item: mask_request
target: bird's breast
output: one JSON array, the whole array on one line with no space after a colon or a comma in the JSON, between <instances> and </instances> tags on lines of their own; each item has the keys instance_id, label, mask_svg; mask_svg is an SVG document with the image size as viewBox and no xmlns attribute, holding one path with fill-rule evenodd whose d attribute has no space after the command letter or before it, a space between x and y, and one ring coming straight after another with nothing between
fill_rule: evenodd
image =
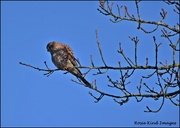
<instances>
[{"instance_id":1,"label":"bird's breast","mask_svg":"<svg viewBox=\"0 0 180 128\"><path fill-rule=\"evenodd\" d=\"M54 64L58 69L65 70L65 68L67 64L67 59L62 57L63 56L59 53L56 53L52 54L52 60Z\"/></svg>"}]
</instances>

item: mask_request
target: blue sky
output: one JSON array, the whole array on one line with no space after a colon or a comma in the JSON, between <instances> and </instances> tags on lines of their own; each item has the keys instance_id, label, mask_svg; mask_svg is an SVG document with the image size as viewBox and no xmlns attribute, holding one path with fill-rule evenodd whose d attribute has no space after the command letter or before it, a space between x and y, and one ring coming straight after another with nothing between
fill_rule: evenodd
<instances>
[{"instance_id":1,"label":"blue sky","mask_svg":"<svg viewBox=\"0 0 180 128\"><path fill-rule=\"evenodd\" d=\"M160 30L152 34L146 35L141 31L137 31L137 24L125 21L115 24L109 21L110 17L106 17L97 11L98 6L98 2L47 2L7 2L3 1L1 4L1 78L1 120L2 126L138 126L140 125L133 125L135 121L143 122L150 121L154 122L158 121L171 122L176 122L175 127L179 125L179 118L178 114L179 108L173 105L170 101L166 100L164 105L161 111L157 113L145 113L142 111L146 110L146 105L155 109L158 108L161 102L150 99L146 99L138 104L135 99L131 99L127 104L120 106L112 100L112 98L105 97L98 103L94 103L94 99L88 94L89 91L98 96L98 94L82 86L72 82L71 79L77 79L70 74L64 75L63 71L55 72L49 77L44 76L42 72L20 65L19 61L45 69L44 60L52 70L56 68L51 61L50 55L46 50L47 43L51 41L59 41L68 44L73 48L76 58L79 58L82 65L91 65L90 60L92 54L95 65L99 66L103 65L100 59L99 53L96 42L95 30L98 30L102 48L107 64L113 66L118 66L117 60L120 60L123 66L128 66L117 52L118 48L118 43L121 42L124 49L125 54L133 59L134 51L133 43L129 40L128 36L139 36L140 40L138 55L138 62L141 66L145 64L145 58L149 57L149 64L154 65L154 46L152 36L157 36L157 42L165 42L160 49L159 58L163 63L167 59L169 64L171 64L171 50L165 40L167 39L159 38ZM162 2L145 2L140 4L141 18L149 20L153 20L160 21L159 11L163 8L167 8L168 16L165 22L173 26L178 20L178 16L171 14L173 7L169 7ZM97 85L100 89L110 92L112 91L107 87L108 81L106 75L92 76L97 71L93 71L85 77L90 81L97 80ZM139 83L139 74L133 76L130 80L132 82L130 90L137 92L136 87ZM135 6L134 2L117 2L121 5L127 4L130 13L135 12ZM108 71L109 75L115 79L119 79L119 72ZM154 85L153 80L147 80L148 83ZM144 75L151 71L143 71ZM144 26L152 29L151 26Z\"/></svg>"}]
</instances>

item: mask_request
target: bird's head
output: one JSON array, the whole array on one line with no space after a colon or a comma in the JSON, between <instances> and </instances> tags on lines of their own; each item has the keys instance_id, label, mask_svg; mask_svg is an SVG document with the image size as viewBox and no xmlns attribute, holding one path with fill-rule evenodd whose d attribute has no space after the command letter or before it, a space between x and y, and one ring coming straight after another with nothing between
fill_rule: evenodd
<instances>
[{"instance_id":1,"label":"bird's head","mask_svg":"<svg viewBox=\"0 0 180 128\"><path fill-rule=\"evenodd\" d=\"M46 48L48 52L52 52L60 48L61 46L61 44L57 42L52 41L54 42L49 42L46 47Z\"/></svg>"}]
</instances>

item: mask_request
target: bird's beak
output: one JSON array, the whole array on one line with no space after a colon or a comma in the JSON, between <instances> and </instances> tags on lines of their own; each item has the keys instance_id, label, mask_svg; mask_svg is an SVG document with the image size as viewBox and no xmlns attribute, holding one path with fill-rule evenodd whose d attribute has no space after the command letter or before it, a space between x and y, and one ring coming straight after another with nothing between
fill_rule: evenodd
<instances>
[{"instance_id":1,"label":"bird's beak","mask_svg":"<svg viewBox=\"0 0 180 128\"><path fill-rule=\"evenodd\" d=\"M47 44L46 50L47 48L47 52L50 52L50 49L48 45Z\"/></svg>"}]
</instances>

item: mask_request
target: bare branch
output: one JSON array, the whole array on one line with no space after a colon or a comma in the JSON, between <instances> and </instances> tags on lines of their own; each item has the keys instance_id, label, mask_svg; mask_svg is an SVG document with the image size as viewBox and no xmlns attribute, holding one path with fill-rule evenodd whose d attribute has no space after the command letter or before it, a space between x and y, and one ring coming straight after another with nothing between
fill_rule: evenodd
<instances>
[{"instance_id":1,"label":"bare branch","mask_svg":"<svg viewBox=\"0 0 180 128\"><path fill-rule=\"evenodd\" d=\"M139 45L141 37L135 36L127 36L133 43L134 47L133 51L134 55L128 57L125 51L122 46L123 42L119 43L119 47L117 51L122 57L121 61L117 61L117 66L112 66L108 65L103 54L102 44L99 39L98 30L95 31L96 37L96 41L100 57L100 61L102 61L102 65L96 65L91 54L90 56L90 64L87 66L81 65L80 60L76 58L76 62L80 65L76 68L88 70L84 74L84 76L88 74L105 76L108 81L108 83L104 85L96 85L96 80L92 81L91 87L88 88L93 92L89 92L89 95L94 98L96 103L106 97L109 97L113 99L115 103L118 103L119 105L123 105L133 98L138 102L147 99L153 99L155 102L161 100L161 104L154 111L151 106L145 105L147 109L143 112L152 112L156 113L160 111L164 104L165 100L170 100L171 103L176 106L180 106L180 102L179 98L180 92L180 64L178 58L179 58L180 44L180 39L178 35L180 34L180 25L178 21L173 27L163 22L167 17L168 13L165 8L161 8L161 11L159 12L161 20L159 21L153 21L143 19L140 10L140 0L135 0L135 4L136 14L131 14L128 9L128 5L114 6L115 2L109 2L106 0L99 0L99 6L98 11L103 15L112 17L111 21L114 23L119 23L122 21L130 21L138 24L137 29L143 31L143 34L151 34L160 29L161 34L160 36L164 39L166 43L162 42L158 42L158 35L154 36L152 41L146 41L154 45L154 51L153 60L151 63L151 58L146 57L144 61L144 65L140 63L139 58L141 58L141 54L138 54L138 50L141 45ZM19 62L19 64L36 70L46 72L44 75L49 76L53 73L60 70L58 69L50 69L45 60L45 69L36 67L25 63ZM169 46L171 52L166 54L172 55L171 60L164 58L163 62L159 60L159 53L165 51L160 49L161 44ZM180 3L176 1L166 0L163 1L168 5L174 7L174 14L179 15L180 9ZM153 30L146 30L143 26L148 24L152 26ZM77 80L71 80L77 84L84 85L84 83L79 79ZM109 73L109 71L118 73L119 74L113 75L118 77L118 79L111 76L114 76ZM98 87L107 87L109 90L106 92ZM135 76L138 82L136 84L131 78ZM127 62L125 66L120 65L123 61ZM117 10L117 15L113 12L115 7ZM114 89L119 92L116 94L114 93ZM91 73L92 71L96 71L95 74ZM121 12L124 11L124 14ZM153 53L153 51L149 52ZM65 74L69 72L65 72Z\"/></svg>"}]
</instances>

